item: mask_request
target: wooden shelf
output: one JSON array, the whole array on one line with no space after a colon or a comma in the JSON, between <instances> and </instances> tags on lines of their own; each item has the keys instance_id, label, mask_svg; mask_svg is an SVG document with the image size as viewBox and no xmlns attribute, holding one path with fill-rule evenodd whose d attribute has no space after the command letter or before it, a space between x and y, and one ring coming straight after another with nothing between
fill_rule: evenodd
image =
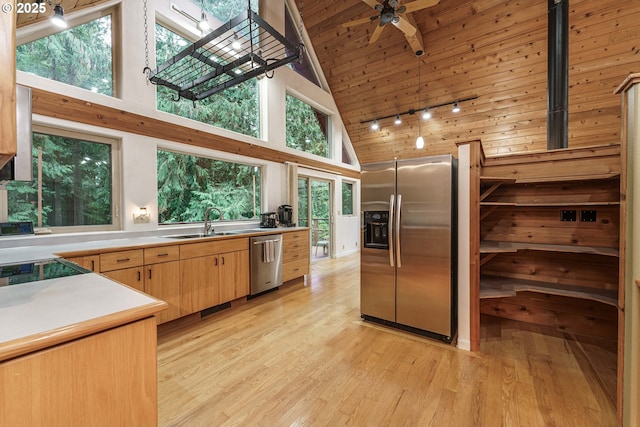
<instances>
[{"instance_id":1,"label":"wooden shelf","mask_svg":"<svg viewBox=\"0 0 640 427\"><path fill-rule=\"evenodd\" d=\"M609 290L567 285L529 280L508 278L493 276L481 276L480 283L480 298L499 298L516 296L517 292L527 291L591 300L600 302L617 307L617 290Z\"/></svg>"},{"instance_id":2,"label":"wooden shelf","mask_svg":"<svg viewBox=\"0 0 640 427\"><path fill-rule=\"evenodd\" d=\"M543 177L523 178L500 177L490 176L480 176L481 182L489 184L500 183L510 183L521 184L542 183L561 182L584 181L588 181L610 179L620 177L620 171L606 173L585 175L563 176L554 177L554 176Z\"/></svg>"},{"instance_id":3,"label":"wooden shelf","mask_svg":"<svg viewBox=\"0 0 640 427\"><path fill-rule=\"evenodd\" d=\"M514 202L484 201L479 203L482 206L495 206L518 207L553 207L586 206L611 206L620 205L620 201L604 201L582 202L577 201L573 202Z\"/></svg>"},{"instance_id":4,"label":"wooden shelf","mask_svg":"<svg viewBox=\"0 0 640 427\"><path fill-rule=\"evenodd\" d=\"M480 254L507 253L511 253L523 250L546 251L553 252L574 253L591 254L616 257L619 257L619 252L617 249L602 247L581 246L567 245L542 244L532 243L507 242L483 241L480 245Z\"/></svg>"}]
</instances>

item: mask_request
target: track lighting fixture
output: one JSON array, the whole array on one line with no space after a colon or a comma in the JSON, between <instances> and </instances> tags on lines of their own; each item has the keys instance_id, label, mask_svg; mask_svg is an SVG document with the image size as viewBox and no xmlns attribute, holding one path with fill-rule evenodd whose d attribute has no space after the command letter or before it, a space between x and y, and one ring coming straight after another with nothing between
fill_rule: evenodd
<instances>
[{"instance_id":1,"label":"track lighting fixture","mask_svg":"<svg viewBox=\"0 0 640 427\"><path fill-rule=\"evenodd\" d=\"M64 15L64 11L63 7L59 4L56 4L53 9L54 13L52 17L51 18L51 22L58 27L62 28L66 28L67 26L66 19L65 21Z\"/></svg>"},{"instance_id":2,"label":"track lighting fixture","mask_svg":"<svg viewBox=\"0 0 640 427\"><path fill-rule=\"evenodd\" d=\"M388 119L395 118L394 123L401 124L403 115L414 115L417 113L422 112L422 119L426 120L432 118L432 110L436 108L448 106L453 106L451 112L456 113L461 111L460 105L462 102L471 101L477 99L476 95L471 97L465 98L454 101L431 105L415 109L411 109L407 111L385 116L379 116L375 118L360 121L361 124L371 124L371 128L375 130L379 129L380 121Z\"/></svg>"},{"instance_id":3,"label":"track lighting fixture","mask_svg":"<svg viewBox=\"0 0 640 427\"><path fill-rule=\"evenodd\" d=\"M402 118L401 120L400 115L396 115L394 122L394 124L399 125L402 123Z\"/></svg>"},{"instance_id":4,"label":"track lighting fixture","mask_svg":"<svg viewBox=\"0 0 640 427\"><path fill-rule=\"evenodd\" d=\"M426 108L425 108L422 114L422 119L427 120L431 118L432 116L432 115L428 107Z\"/></svg>"},{"instance_id":5,"label":"track lighting fixture","mask_svg":"<svg viewBox=\"0 0 640 427\"><path fill-rule=\"evenodd\" d=\"M452 107L452 112L454 113L458 113L460 110L460 108L458 104L458 102L457 100L454 104L453 109Z\"/></svg>"},{"instance_id":6,"label":"track lighting fixture","mask_svg":"<svg viewBox=\"0 0 640 427\"><path fill-rule=\"evenodd\" d=\"M377 120L374 120L371 125L371 129L374 130L374 131L379 129L379 124Z\"/></svg>"},{"instance_id":7,"label":"track lighting fixture","mask_svg":"<svg viewBox=\"0 0 640 427\"><path fill-rule=\"evenodd\" d=\"M206 15L204 11L202 11L201 14L201 18L199 22L197 24L197 28L203 33L209 30L210 28Z\"/></svg>"}]
</instances>

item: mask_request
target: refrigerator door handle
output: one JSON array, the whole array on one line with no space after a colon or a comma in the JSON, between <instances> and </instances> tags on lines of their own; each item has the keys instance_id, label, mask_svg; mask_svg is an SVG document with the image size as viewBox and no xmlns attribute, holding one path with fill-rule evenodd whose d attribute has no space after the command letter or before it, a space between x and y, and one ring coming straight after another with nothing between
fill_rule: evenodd
<instances>
[{"instance_id":1,"label":"refrigerator door handle","mask_svg":"<svg viewBox=\"0 0 640 427\"><path fill-rule=\"evenodd\" d=\"M390 226L388 228L388 236L389 258L390 266L394 268L394 256L395 256L394 252L393 231L393 222L395 207L394 202L395 204L395 199L393 193L390 197L389 222Z\"/></svg>"},{"instance_id":2,"label":"refrigerator door handle","mask_svg":"<svg viewBox=\"0 0 640 427\"><path fill-rule=\"evenodd\" d=\"M395 217L395 227L391 227L395 229L396 240L395 247L396 245L397 263L397 267L400 268L402 267L401 257L400 236L400 225L401 211L402 195L398 193L397 202L397 211Z\"/></svg>"}]
</instances>

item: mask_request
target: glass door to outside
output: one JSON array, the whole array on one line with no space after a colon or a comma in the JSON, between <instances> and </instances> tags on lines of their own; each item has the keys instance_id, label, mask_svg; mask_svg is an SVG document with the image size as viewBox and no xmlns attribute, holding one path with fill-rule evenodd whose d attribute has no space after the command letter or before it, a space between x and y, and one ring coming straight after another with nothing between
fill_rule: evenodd
<instances>
[{"instance_id":1,"label":"glass door to outside","mask_svg":"<svg viewBox=\"0 0 640 427\"><path fill-rule=\"evenodd\" d=\"M310 178L299 178L298 183L298 198L299 202L298 211L298 222L300 226L309 227L311 232L311 253L312 259L327 258L331 255L331 240L332 236L331 223L331 183L328 181L318 180Z\"/></svg>"}]
</instances>

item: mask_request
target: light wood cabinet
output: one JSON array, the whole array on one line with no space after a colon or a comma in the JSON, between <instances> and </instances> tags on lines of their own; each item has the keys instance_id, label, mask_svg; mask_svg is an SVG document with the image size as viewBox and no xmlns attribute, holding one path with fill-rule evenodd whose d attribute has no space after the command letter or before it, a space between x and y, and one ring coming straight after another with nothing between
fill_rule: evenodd
<instances>
[{"instance_id":1,"label":"light wood cabinet","mask_svg":"<svg viewBox=\"0 0 640 427\"><path fill-rule=\"evenodd\" d=\"M290 232L283 232L283 252L282 256L283 262L283 283L303 276L310 273L310 239L308 230L299 230Z\"/></svg>"},{"instance_id":2,"label":"light wood cabinet","mask_svg":"<svg viewBox=\"0 0 640 427\"><path fill-rule=\"evenodd\" d=\"M100 255L86 255L88 256L65 257L65 259L93 272L100 272Z\"/></svg>"},{"instance_id":3,"label":"light wood cabinet","mask_svg":"<svg viewBox=\"0 0 640 427\"><path fill-rule=\"evenodd\" d=\"M143 266L133 267L117 270L113 270L101 273L105 276L111 279L131 287L142 292L145 292L144 280L143 275Z\"/></svg>"},{"instance_id":4,"label":"light wood cabinet","mask_svg":"<svg viewBox=\"0 0 640 427\"><path fill-rule=\"evenodd\" d=\"M156 324L152 317L147 318L129 323L46 349L38 351L0 363L0 380L4 392L0 394L0 426L97 426L157 426L157 341Z\"/></svg>"},{"instance_id":5,"label":"light wood cabinet","mask_svg":"<svg viewBox=\"0 0 640 427\"><path fill-rule=\"evenodd\" d=\"M182 299L181 303L183 316L189 314L232 301L245 296L249 294L249 254L247 237L214 242L203 242L181 245L180 254L180 272L182 287Z\"/></svg>"},{"instance_id":6,"label":"light wood cabinet","mask_svg":"<svg viewBox=\"0 0 640 427\"><path fill-rule=\"evenodd\" d=\"M3 5L12 6L10 13L0 13L0 67L2 70L0 84L0 167L4 166L17 152L16 107L16 68L15 55L16 49L15 42L16 16L15 12L16 8L16 0L3 1Z\"/></svg>"}]
</instances>

